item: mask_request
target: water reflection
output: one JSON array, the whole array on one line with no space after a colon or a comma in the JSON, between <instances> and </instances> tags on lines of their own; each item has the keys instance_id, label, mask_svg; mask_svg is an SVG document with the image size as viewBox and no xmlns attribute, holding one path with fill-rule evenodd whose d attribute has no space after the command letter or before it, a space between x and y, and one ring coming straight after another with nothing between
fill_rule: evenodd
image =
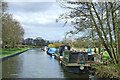
<instances>
[{"instance_id":1,"label":"water reflection","mask_svg":"<svg viewBox=\"0 0 120 80\"><path fill-rule=\"evenodd\" d=\"M48 55L44 52L43 52L39 49L32 49L34 50L30 50L19 55L17 55L6 60L2 62L3 66L2 64L3 69L2 70L3 73L2 77L5 78L67 78L65 79L72 78L86 78L84 79L89 80L90 76L89 74L75 74L64 71L61 66L60 62L53 57L49 55Z\"/></svg>"}]
</instances>

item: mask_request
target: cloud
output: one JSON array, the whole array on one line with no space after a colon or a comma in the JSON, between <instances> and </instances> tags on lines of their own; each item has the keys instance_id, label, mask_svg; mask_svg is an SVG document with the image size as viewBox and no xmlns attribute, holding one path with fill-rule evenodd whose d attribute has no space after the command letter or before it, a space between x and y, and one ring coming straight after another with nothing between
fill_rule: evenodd
<instances>
[{"instance_id":1,"label":"cloud","mask_svg":"<svg viewBox=\"0 0 120 80\"><path fill-rule=\"evenodd\" d=\"M8 5L11 11L24 12L39 12L40 11L41 12L47 10L51 7L53 6L51 5L55 3L53 2L8 2L9 5Z\"/></svg>"},{"instance_id":2,"label":"cloud","mask_svg":"<svg viewBox=\"0 0 120 80\"><path fill-rule=\"evenodd\" d=\"M3 1L10 2L56 2L58 0L5 0Z\"/></svg>"},{"instance_id":3,"label":"cloud","mask_svg":"<svg viewBox=\"0 0 120 80\"><path fill-rule=\"evenodd\" d=\"M49 11L47 10L52 11L56 11L54 10L59 11L63 11L64 9L60 7L58 2L8 2L8 4L10 11L15 12L28 12L26 13L30 12L28 13L32 12L31 13L36 12L40 12Z\"/></svg>"},{"instance_id":4,"label":"cloud","mask_svg":"<svg viewBox=\"0 0 120 80\"><path fill-rule=\"evenodd\" d=\"M14 16L15 19L23 23L31 23L44 24L48 23L55 22L55 19L59 16L57 16L54 14L49 14L50 11L46 11L48 12L40 12L34 13L36 12L30 13L24 14L26 13L21 12L15 15Z\"/></svg>"},{"instance_id":5,"label":"cloud","mask_svg":"<svg viewBox=\"0 0 120 80\"><path fill-rule=\"evenodd\" d=\"M9 13L13 14L14 19L18 20L21 24L25 31L24 39L25 38L31 37L32 38L39 37L39 36L49 40L61 40L65 34L65 32L69 31L72 28L68 27L63 27L64 23L63 21L62 21L58 23L56 23L56 20L59 16L61 14L64 12L64 9L59 6L58 3L52 2L38 2L40 3L32 2L25 3L21 2L20 3L14 2L10 2L8 3L9 9ZM70 24L66 25L69 26L69 25Z\"/></svg>"},{"instance_id":6,"label":"cloud","mask_svg":"<svg viewBox=\"0 0 120 80\"><path fill-rule=\"evenodd\" d=\"M30 3L31 2L27 3L16 3L12 2L14 3L9 3L10 8L9 12L13 14L14 18L23 23L36 23L43 24L53 22L55 22L59 15L63 13L64 10L58 6L58 4L54 2L44 2L34 3L36 2Z\"/></svg>"}]
</instances>

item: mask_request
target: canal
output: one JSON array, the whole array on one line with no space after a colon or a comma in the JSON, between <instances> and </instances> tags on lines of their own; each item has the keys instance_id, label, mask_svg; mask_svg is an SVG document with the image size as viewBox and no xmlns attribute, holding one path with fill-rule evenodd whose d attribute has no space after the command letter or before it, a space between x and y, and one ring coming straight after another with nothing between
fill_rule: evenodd
<instances>
[{"instance_id":1,"label":"canal","mask_svg":"<svg viewBox=\"0 0 120 80\"><path fill-rule=\"evenodd\" d=\"M61 66L60 62L53 57L47 54L39 49L32 49L30 50L29 50L23 53L7 59L2 62L2 77L5 78L85 78L85 80L98 80L94 78L95 77L89 74L75 74L64 71L62 67Z\"/></svg>"}]
</instances>

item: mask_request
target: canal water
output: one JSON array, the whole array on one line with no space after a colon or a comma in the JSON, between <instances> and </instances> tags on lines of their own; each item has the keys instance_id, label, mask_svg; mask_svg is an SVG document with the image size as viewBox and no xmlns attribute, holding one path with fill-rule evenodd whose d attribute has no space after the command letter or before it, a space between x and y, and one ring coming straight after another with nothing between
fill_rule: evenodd
<instances>
[{"instance_id":1,"label":"canal water","mask_svg":"<svg viewBox=\"0 0 120 80\"><path fill-rule=\"evenodd\" d=\"M2 77L5 78L85 78L85 80L98 80L93 76L89 74L77 74L71 73L64 71L62 67L61 66L60 62L54 58L54 57L47 54L39 49L33 49L29 50L23 53L7 59L2 62Z\"/></svg>"}]
</instances>

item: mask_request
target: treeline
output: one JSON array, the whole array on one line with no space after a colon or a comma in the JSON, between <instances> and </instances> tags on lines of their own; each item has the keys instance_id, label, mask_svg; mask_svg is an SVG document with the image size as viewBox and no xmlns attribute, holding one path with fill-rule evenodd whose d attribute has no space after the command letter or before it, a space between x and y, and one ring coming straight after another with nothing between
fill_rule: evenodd
<instances>
[{"instance_id":1,"label":"treeline","mask_svg":"<svg viewBox=\"0 0 120 80\"><path fill-rule=\"evenodd\" d=\"M21 44L23 45L34 46L38 46L42 47L43 46L47 46L49 44L53 44L53 42L51 41L46 40L40 37L36 37L35 39L31 38L23 39Z\"/></svg>"},{"instance_id":2,"label":"treeline","mask_svg":"<svg viewBox=\"0 0 120 80\"><path fill-rule=\"evenodd\" d=\"M89 37L89 39L92 39L92 43L94 44L94 49L96 49L96 45L95 44L96 40L95 39L99 40L99 52L100 54L100 49L102 44L106 49L109 54L109 55L112 60L114 64L119 64L120 62L120 30L120 1L112 2L83 2L79 2L79 0L75 2L70 1L68 0L64 0L67 2L65 3L60 2L62 3L60 5L64 8L70 9L69 10L69 11L60 15L59 19L57 21L61 19L64 19L65 21L65 25L70 19L72 26L73 26L75 30L73 31L67 32L73 34L77 34L81 32L83 36ZM59 0L61 1L63 0ZM89 36L86 36L87 35Z\"/></svg>"},{"instance_id":3,"label":"treeline","mask_svg":"<svg viewBox=\"0 0 120 80\"><path fill-rule=\"evenodd\" d=\"M88 48L89 45L91 48L94 48L94 43L93 45L92 40L84 40L80 38L79 38L72 43L73 47L80 48ZM97 49L99 46L99 42L97 41L95 43Z\"/></svg>"},{"instance_id":4,"label":"treeline","mask_svg":"<svg viewBox=\"0 0 120 80\"><path fill-rule=\"evenodd\" d=\"M89 45L91 48L94 48L94 44L93 44L92 40L88 39L84 39L83 37L79 37L81 38L76 38L74 41L70 40L66 40L66 39L60 42L61 43L65 45L65 44L69 44L71 47L78 48L88 48ZM99 41L97 39L95 42L96 48L100 47L99 46ZM104 48L103 45L102 48Z\"/></svg>"},{"instance_id":5,"label":"treeline","mask_svg":"<svg viewBox=\"0 0 120 80\"><path fill-rule=\"evenodd\" d=\"M8 7L7 3L3 2L1 2L1 6L0 6L2 10L1 14L3 15L0 16L2 20L2 46L3 48L10 47L8 48L13 48L18 44L19 44L22 39L23 39L24 31L24 30L21 25L17 20L13 19L13 17L11 13L10 15L7 11Z\"/></svg>"}]
</instances>

